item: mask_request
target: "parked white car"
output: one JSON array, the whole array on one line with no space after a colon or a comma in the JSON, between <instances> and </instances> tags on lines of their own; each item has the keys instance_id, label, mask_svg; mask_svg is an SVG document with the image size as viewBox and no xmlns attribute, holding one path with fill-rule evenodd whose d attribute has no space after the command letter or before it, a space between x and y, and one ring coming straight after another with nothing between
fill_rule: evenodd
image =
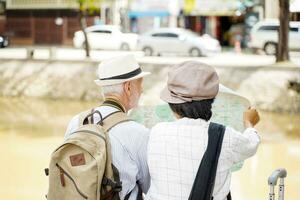
<instances>
[{"instance_id":1,"label":"parked white car","mask_svg":"<svg viewBox=\"0 0 300 200\"><path fill-rule=\"evenodd\" d=\"M0 35L0 48L4 48L8 46L9 44L9 42L8 37Z\"/></svg>"},{"instance_id":2,"label":"parked white car","mask_svg":"<svg viewBox=\"0 0 300 200\"><path fill-rule=\"evenodd\" d=\"M146 56L159 55L166 53L179 54L183 54L195 57L200 56L205 56L211 53L217 53L221 52L221 47L219 41L206 34L202 36L200 36L194 32L186 29L178 28L161 28L150 31L139 37L138 42L138 49L144 51Z\"/></svg>"},{"instance_id":3,"label":"parked white car","mask_svg":"<svg viewBox=\"0 0 300 200\"><path fill-rule=\"evenodd\" d=\"M278 20L269 20L265 21L261 21L254 25L251 31L249 47L255 49L263 49L267 55L275 55L278 42L279 22ZM293 50L299 50L300 48L300 22L290 22L289 35L289 48Z\"/></svg>"},{"instance_id":4,"label":"parked white car","mask_svg":"<svg viewBox=\"0 0 300 200\"><path fill-rule=\"evenodd\" d=\"M109 25L97 25L86 28L89 43L91 48L93 49L116 50L132 50L136 49L136 47L138 36L137 34L129 33L122 33L119 26ZM82 31L78 31L74 33L73 43L76 48L80 48L84 47L84 42L85 40L84 35Z\"/></svg>"}]
</instances>

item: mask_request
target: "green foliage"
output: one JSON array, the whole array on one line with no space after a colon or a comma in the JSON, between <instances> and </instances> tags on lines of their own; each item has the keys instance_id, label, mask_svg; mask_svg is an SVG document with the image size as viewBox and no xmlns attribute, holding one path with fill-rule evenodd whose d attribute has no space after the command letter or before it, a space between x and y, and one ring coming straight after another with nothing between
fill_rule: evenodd
<instances>
[{"instance_id":1,"label":"green foliage","mask_svg":"<svg viewBox=\"0 0 300 200\"><path fill-rule=\"evenodd\" d=\"M77 2L79 6L79 10L82 11L95 12L93 11L99 10L100 5L103 0L76 0L76 2Z\"/></svg>"}]
</instances>

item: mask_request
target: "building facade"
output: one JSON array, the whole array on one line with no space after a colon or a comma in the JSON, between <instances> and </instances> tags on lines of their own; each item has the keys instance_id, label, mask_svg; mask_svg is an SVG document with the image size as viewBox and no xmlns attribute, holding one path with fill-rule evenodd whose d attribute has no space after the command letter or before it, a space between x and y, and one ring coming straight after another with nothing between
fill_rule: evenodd
<instances>
[{"instance_id":1,"label":"building facade","mask_svg":"<svg viewBox=\"0 0 300 200\"><path fill-rule=\"evenodd\" d=\"M279 0L273 1L275 0L265 0L265 18L268 19L278 19L279 17ZM290 21L300 21L300 0L290 0Z\"/></svg>"},{"instance_id":2,"label":"building facade","mask_svg":"<svg viewBox=\"0 0 300 200\"><path fill-rule=\"evenodd\" d=\"M0 33L7 35L10 39L10 43L14 45L24 44L27 45L68 45L72 44L74 32L80 30L79 15L78 5L75 0L25 0L6 0L5 12L0 19ZM101 9L100 4L95 6L93 12L87 14L87 25L102 24L114 24L113 7L116 3L116 1L105 1L103 8Z\"/></svg>"},{"instance_id":3,"label":"building facade","mask_svg":"<svg viewBox=\"0 0 300 200\"><path fill-rule=\"evenodd\" d=\"M251 27L255 23L263 18L263 5L260 0L246 0L242 1L236 0L229 0L225 1L221 0L183 0L183 13L185 17L184 27L189 28L201 34L208 34L216 38L220 41L223 46L234 45L236 41L240 42L242 46L246 46L247 44L248 37Z\"/></svg>"},{"instance_id":4,"label":"building facade","mask_svg":"<svg viewBox=\"0 0 300 200\"><path fill-rule=\"evenodd\" d=\"M151 29L161 27L177 27L177 20L180 9L179 0L135 0L131 2L130 7L128 11L128 15L130 22L130 27L132 32L143 33Z\"/></svg>"}]
</instances>

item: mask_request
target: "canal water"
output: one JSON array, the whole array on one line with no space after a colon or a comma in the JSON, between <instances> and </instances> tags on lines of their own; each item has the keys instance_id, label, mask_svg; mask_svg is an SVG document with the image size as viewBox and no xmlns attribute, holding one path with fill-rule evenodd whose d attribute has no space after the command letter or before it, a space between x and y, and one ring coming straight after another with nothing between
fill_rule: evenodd
<instances>
[{"instance_id":1,"label":"canal water","mask_svg":"<svg viewBox=\"0 0 300 200\"><path fill-rule=\"evenodd\" d=\"M54 148L62 142L63 136L68 122L74 114L86 109L96 106L99 102L82 102L59 100L61 101L49 100L42 100L23 98L0 98L0 150L1 154L0 161L0 189L1 199L14 200L36 200L45 199L45 195L47 191L48 181L43 169L47 167L49 163L49 157ZM286 180L286 200L299 200L298 190L300 183L300 116L261 112L261 123L257 127L262 137L262 142L256 155L245 162L243 167L239 172L234 172L232 182L231 192L234 200L260 200L268 198L268 190L267 179L271 172L277 168L282 167L286 168L288 172L288 176Z\"/></svg>"}]
</instances>

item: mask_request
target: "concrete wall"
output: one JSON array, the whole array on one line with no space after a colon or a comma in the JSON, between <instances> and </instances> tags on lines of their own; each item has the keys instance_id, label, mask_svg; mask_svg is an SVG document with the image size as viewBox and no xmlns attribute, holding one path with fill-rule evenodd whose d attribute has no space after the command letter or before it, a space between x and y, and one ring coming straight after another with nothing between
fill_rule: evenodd
<instances>
[{"instance_id":1,"label":"concrete wall","mask_svg":"<svg viewBox=\"0 0 300 200\"><path fill-rule=\"evenodd\" d=\"M5 96L19 96L58 99L93 100L101 98L101 89L94 84L93 80L96 79L96 68L98 63L94 62L40 61L21 60L17 61L13 60L0 61L0 95ZM216 67L222 83L226 86L236 91L250 100L252 104L256 105L260 108L266 110L279 112L300 113L300 68L291 67ZM152 98L142 97L141 101L145 104L148 104L159 99L159 93L164 86L167 79L167 75L169 68L167 65L161 65L141 63L142 67L146 70L152 72L152 76L147 77L144 82L145 92Z\"/></svg>"}]
</instances>

